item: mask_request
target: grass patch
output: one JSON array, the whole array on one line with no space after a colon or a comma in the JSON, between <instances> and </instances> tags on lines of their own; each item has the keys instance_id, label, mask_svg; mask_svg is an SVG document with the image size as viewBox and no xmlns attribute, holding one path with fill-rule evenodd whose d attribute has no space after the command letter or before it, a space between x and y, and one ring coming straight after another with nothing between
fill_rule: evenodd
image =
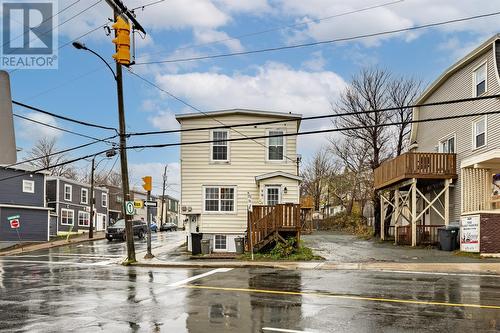
<instances>
[{"instance_id":1,"label":"grass patch","mask_svg":"<svg viewBox=\"0 0 500 333\"><path fill-rule=\"evenodd\" d=\"M332 217L327 218L322 221L320 226L320 230L337 231L343 232L355 235L364 240L369 240L373 238L373 228L368 226L367 225L365 220L362 216L354 214L348 216L345 212L341 212Z\"/></svg>"},{"instance_id":2,"label":"grass patch","mask_svg":"<svg viewBox=\"0 0 500 333\"><path fill-rule=\"evenodd\" d=\"M462 257L465 257L477 259L483 259L483 257L481 257L480 253L470 252L465 252L458 250L456 251L454 251L454 255Z\"/></svg>"},{"instance_id":3,"label":"grass patch","mask_svg":"<svg viewBox=\"0 0 500 333\"><path fill-rule=\"evenodd\" d=\"M302 241L296 246L296 238L288 238L285 243L280 243L276 244L274 248L266 252L262 252L254 253L254 260L263 261L303 261L320 260L324 260L324 258L320 256L314 255L313 250L303 245ZM243 260L251 260L251 253L248 252L238 257L238 259Z\"/></svg>"}]
</instances>

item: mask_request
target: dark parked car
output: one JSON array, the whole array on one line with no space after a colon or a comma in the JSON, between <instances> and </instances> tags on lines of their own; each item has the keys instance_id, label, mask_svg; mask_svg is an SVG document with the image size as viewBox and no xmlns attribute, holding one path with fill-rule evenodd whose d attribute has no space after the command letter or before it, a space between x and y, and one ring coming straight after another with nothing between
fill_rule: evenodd
<instances>
[{"instance_id":1,"label":"dark parked car","mask_svg":"<svg viewBox=\"0 0 500 333\"><path fill-rule=\"evenodd\" d=\"M125 225L125 219L120 219L108 228L106 234L106 238L110 241L117 239L122 241L126 240ZM137 220L133 221L133 231L134 235L143 240L147 232L147 227L144 222Z\"/></svg>"},{"instance_id":2,"label":"dark parked car","mask_svg":"<svg viewBox=\"0 0 500 333\"><path fill-rule=\"evenodd\" d=\"M177 231L177 227L178 228L176 224L169 222L168 222L160 226L160 231Z\"/></svg>"}]
</instances>

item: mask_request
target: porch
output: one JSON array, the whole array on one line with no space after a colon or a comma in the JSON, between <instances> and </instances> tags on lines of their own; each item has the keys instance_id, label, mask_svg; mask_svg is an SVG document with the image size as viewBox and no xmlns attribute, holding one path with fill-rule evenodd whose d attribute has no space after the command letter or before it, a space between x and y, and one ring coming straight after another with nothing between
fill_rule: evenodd
<instances>
[{"instance_id":1,"label":"porch","mask_svg":"<svg viewBox=\"0 0 500 333\"><path fill-rule=\"evenodd\" d=\"M456 169L456 155L445 153L431 153L409 152L385 162L374 171L374 187L380 194L380 202L381 240L393 239L396 244L415 245L433 245L438 243L438 228L450 224L450 191L457 176Z\"/></svg>"}]
</instances>

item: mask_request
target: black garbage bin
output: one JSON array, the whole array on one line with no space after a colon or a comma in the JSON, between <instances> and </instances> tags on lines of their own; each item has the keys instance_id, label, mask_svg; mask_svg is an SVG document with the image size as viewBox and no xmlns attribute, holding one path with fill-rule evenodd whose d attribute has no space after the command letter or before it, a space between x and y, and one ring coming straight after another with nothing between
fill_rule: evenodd
<instances>
[{"instance_id":1,"label":"black garbage bin","mask_svg":"<svg viewBox=\"0 0 500 333\"><path fill-rule=\"evenodd\" d=\"M202 253L201 248L201 242L203 235L202 233L191 233L192 254L193 255L197 255Z\"/></svg>"},{"instance_id":2,"label":"black garbage bin","mask_svg":"<svg viewBox=\"0 0 500 333\"><path fill-rule=\"evenodd\" d=\"M459 232L459 227L457 226L446 226L448 227L439 228L438 231L440 249L444 251L453 251L458 249L459 247L459 242L458 244L459 236L458 238Z\"/></svg>"}]
</instances>

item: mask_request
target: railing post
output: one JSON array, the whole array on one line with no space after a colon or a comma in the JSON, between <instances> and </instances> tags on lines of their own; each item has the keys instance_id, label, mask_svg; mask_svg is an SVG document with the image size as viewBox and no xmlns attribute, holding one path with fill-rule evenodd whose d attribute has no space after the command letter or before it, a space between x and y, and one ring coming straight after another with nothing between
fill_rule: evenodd
<instances>
[{"instance_id":1,"label":"railing post","mask_svg":"<svg viewBox=\"0 0 500 333\"><path fill-rule=\"evenodd\" d=\"M417 237L416 223L417 211L416 213L417 205L417 179L413 178L411 190L411 234L412 240L411 238L411 243L412 247L417 245L417 241L416 237Z\"/></svg>"}]
</instances>

